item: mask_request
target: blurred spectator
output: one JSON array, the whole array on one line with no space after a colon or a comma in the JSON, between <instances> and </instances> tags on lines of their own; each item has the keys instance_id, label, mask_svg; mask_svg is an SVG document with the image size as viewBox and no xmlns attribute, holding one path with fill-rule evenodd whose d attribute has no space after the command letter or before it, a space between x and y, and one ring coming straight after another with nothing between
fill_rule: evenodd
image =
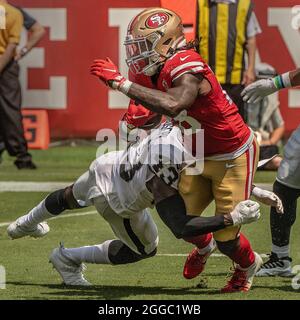
<instances>
[{"instance_id":1,"label":"blurred spectator","mask_svg":"<svg viewBox=\"0 0 300 320\"><path fill-rule=\"evenodd\" d=\"M278 146L284 135L285 129L284 121L280 112L278 94L276 93L267 97L261 102L257 104L249 104L247 108L248 114L248 124L256 134L260 148L260 160L267 159L279 154L279 150ZM276 71L271 67L265 64L260 64L257 69L258 79L268 78L276 76ZM282 160L281 156L276 156L261 169L264 170L277 170Z\"/></svg>"},{"instance_id":2,"label":"blurred spectator","mask_svg":"<svg viewBox=\"0 0 300 320\"><path fill-rule=\"evenodd\" d=\"M16 156L15 165L20 169L35 169L36 167L32 161L31 156L27 150L27 143L24 136L21 111L21 91L18 78L19 74L19 67L17 62L23 57L38 43L45 33L45 29L33 18L22 9L9 6L6 1L0 0L0 4L4 3L7 8L7 28L0 33L0 109L2 121L0 121L0 163L2 152L6 149L11 156ZM22 23L29 33L26 45L18 51L16 48L19 42L21 33L20 26L20 22L22 28ZM3 56L7 58L3 62Z\"/></svg>"},{"instance_id":3,"label":"blurred spectator","mask_svg":"<svg viewBox=\"0 0 300 320\"><path fill-rule=\"evenodd\" d=\"M241 115L246 121L246 116L245 105L241 97L241 93L245 85L252 83L255 78L256 35L262 32L253 10L253 4L251 0L198 0L197 25L196 27L198 38L201 39L199 50L201 55L208 63L215 73L220 83L238 107ZM246 57L248 61L246 69Z\"/></svg>"},{"instance_id":4,"label":"blurred spectator","mask_svg":"<svg viewBox=\"0 0 300 320\"><path fill-rule=\"evenodd\" d=\"M23 48L17 52L17 54L15 58L17 61L24 57L27 54L34 48L43 37L45 34L45 28L37 21L25 11L21 8L19 7L15 7L20 10L23 16L24 22L23 24L27 31L28 31L28 35L27 42Z\"/></svg>"}]
</instances>

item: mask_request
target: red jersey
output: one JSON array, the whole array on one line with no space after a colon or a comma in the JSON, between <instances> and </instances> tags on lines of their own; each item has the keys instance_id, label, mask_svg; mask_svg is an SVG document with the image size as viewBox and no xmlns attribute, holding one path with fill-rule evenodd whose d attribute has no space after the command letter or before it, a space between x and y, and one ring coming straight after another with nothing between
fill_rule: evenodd
<instances>
[{"instance_id":1,"label":"red jersey","mask_svg":"<svg viewBox=\"0 0 300 320\"><path fill-rule=\"evenodd\" d=\"M247 146L252 142L251 130L244 122L238 111L237 107L222 88L213 72L197 52L193 50L181 50L168 59L164 65L160 73L156 85L152 83L151 78L142 74L134 75L130 74L130 80L145 87L157 89L164 92L173 87L174 81L184 74L201 74L210 84L212 88L210 92L205 96L199 95L191 107L185 111L187 115L186 119L179 117L180 125L186 129L191 128L188 118L191 117L196 121L198 129L204 129L204 151L205 157L218 156L221 160L223 155L228 158L232 158L236 155L240 155L247 150ZM194 127L196 122L192 121Z\"/></svg>"}]
</instances>

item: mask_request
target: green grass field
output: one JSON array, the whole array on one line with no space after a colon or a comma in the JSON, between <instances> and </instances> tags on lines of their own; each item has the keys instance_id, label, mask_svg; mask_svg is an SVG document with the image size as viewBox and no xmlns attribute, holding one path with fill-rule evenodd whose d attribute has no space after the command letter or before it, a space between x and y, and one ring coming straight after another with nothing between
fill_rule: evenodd
<instances>
[{"instance_id":1,"label":"green grass field","mask_svg":"<svg viewBox=\"0 0 300 320\"><path fill-rule=\"evenodd\" d=\"M299 291L292 290L291 279L283 278L256 278L253 288L248 294L242 294L220 295L219 290L226 282L226 278L231 266L230 261L224 257L214 256L209 259L205 273L199 278L189 281L185 280L182 276L182 269L185 259L185 255L193 248L184 242L175 239L161 222L154 211L153 215L159 229L160 241L158 256L132 265L118 267L89 265L86 274L86 278L96 285L90 288L80 289L69 288L62 285L60 278L48 262L48 257L51 251L62 241L68 247L96 244L113 237L112 232L99 215L95 213L93 207L81 211L89 211L88 215L74 217L68 216L69 211L59 219L48 221L52 231L46 237L40 240L26 239L11 241L6 234L6 227L0 227L0 264L6 268L7 278L7 284L6 289L0 291L0 299L178 299L182 300L189 299L299 299ZM0 182L7 181L72 181L87 169L90 162L94 159L96 151L94 147L59 147L44 151L33 151L34 159L39 167L38 171L25 171L19 172L13 165L13 160L5 156L4 161L0 166ZM17 217L25 213L39 202L46 194L41 192L0 192L0 225L12 221ZM251 241L254 249L260 253L268 253L270 249L269 212L268 208L262 207L262 219L257 223L244 227L244 231ZM295 224L292 236L292 254L295 265L300 263L300 254L297 250L300 242L300 232L299 234L300 220ZM258 173L255 181L271 183L275 178L275 173ZM208 215L213 213L214 209L210 207L207 211Z\"/></svg>"}]
</instances>

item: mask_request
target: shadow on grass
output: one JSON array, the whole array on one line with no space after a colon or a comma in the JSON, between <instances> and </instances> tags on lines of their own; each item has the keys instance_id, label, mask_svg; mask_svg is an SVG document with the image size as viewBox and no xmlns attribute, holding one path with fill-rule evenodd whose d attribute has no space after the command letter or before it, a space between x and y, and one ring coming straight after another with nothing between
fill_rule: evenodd
<instances>
[{"instance_id":1,"label":"shadow on grass","mask_svg":"<svg viewBox=\"0 0 300 320\"><path fill-rule=\"evenodd\" d=\"M88 287L77 287L67 286L63 284L52 284L20 282L14 282L13 281L6 283L9 285L20 286L26 286L39 287L44 289L48 289L48 291L40 292L38 299L45 299L49 298L58 299L97 299L104 300L134 298L141 296L148 296L150 300L152 295L154 300L157 296L173 296L174 299L187 296L191 299L196 299L205 296L224 298L229 300L229 297L220 293L220 288L212 288L206 287L200 288L195 286L185 287L170 287L158 286L148 287L140 285L96 285ZM282 284L278 284L271 286L255 283L250 292L256 292L262 289L272 289L280 292L280 291L292 293L298 293L292 287L290 282L286 278ZM35 297L27 297L31 299Z\"/></svg>"},{"instance_id":2,"label":"shadow on grass","mask_svg":"<svg viewBox=\"0 0 300 320\"><path fill-rule=\"evenodd\" d=\"M85 298L106 299L108 300L115 299L127 298L146 295L150 296L161 295L182 296L186 295L195 296L195 300L198 295L213 295L220 294L220 290L216 289L200 289L195 287L177 288L162 287L158 286L153 287L121 285L116 286L108 285L96 285L88 287L77 287L67 286L63 284L41 284L37 283L15 282L8 282L7 285L40 287L52 290L48 292L41 292L39 298L40 300L43 295L48 296L53 296L53 298L70 298L75 297L84 299Z\"/></svg>"}]
</instances>

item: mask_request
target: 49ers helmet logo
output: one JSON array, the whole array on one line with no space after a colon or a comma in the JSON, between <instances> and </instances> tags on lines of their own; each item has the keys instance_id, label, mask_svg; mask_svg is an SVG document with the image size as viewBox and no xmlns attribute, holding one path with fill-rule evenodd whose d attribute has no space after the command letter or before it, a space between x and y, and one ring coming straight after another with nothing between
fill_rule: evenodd
<instances>
[{"instance_id":1,"label":"49ers helmet logo","mask_svg":"<svg viewBox=\"0 0 300 320\"><path fill-rule=\"evenodd\" d=\"M165 13L161 12L151 15L146 21L146 26L152 29L158 28L164 25L169 21L169 16Z\"/></svg>"}]
</instances>

